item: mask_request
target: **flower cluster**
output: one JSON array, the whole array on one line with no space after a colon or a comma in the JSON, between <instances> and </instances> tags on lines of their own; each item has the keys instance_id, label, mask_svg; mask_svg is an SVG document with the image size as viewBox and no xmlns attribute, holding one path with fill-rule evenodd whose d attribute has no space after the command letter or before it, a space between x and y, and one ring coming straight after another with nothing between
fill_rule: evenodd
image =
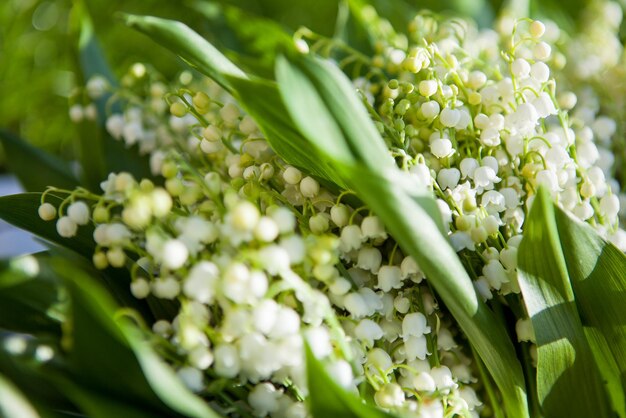
<instances>
[{"instance_id":1,"label":"flower cluster","mask_svg":"<svg viewBox=\"0 0 626 418\"><path fill-rule=\"evenodd\" d=\"M175 354L170 359L189 388L205 396L226 393L220 400L234 408L250 408L256 416L303 417L308 414L302 402L307 395L303 350L307 342L339 384L352 391L368 386L377 406L419 417L476 416L488 410L467 343L413 258L404 254L376 215L354 203L350 190L334 195L314 178L275 156L256 124L217 84L194 81L187 73L175 94L136 66L118 97L121 110L109 114L105 126L113 137L150 155L154 179L136 179L128 173L112 173L102 184L102 195L79 189L73 191L49 190L67 197L58 209L43 200L38 212L43 220L55 220L60 236L73 237L81 226L93 221L96 249L92 259L96 268L127 267L132 273L131 293L136 297L178 301L178 315L152 324L158 343ZM416 16L406 36L391 32L381 19L372 17L372 29L380 29L376 55L366 59L359 55L345 63L358 66L362 76L353 81L398 166L410 174L417 187L429 187L435 195L452 244L459 253L479 293L486 301L509 294L518 300L517 249L523 234L524 221L539 186L547 187L558 204L624 248L624 232L618 227L619 200L611 178L611 167L595 143L613 135L609 119L594 115L593 123L576 113L576 95L557 93L554 70L563 56L553 53L556 27L525 19L499 32L472 28L472 23L423 14ZM516 329L520 342L535 340L528 315L519 315ZM248 407L228 401L228 390L246 388ZM299 33L298 46L306 50L306 36Z\"/></svg>"}]
</instances>

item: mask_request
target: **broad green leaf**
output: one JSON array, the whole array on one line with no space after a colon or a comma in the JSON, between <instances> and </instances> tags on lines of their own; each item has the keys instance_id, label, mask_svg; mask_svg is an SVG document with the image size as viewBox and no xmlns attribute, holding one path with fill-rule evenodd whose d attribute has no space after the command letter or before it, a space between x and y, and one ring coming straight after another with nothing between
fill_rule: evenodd
<instances>
[{"instance_id":1,"label":"broad green leaf","mask_svg":"<svg viewBox=\"0 0 626 418\"><path fill-rule=\"evenodd\" d=\"M231 58L237 63L245 65L245 68L253 68L256 74L265 73L269 76L273 75L274 61L278 52L294 48L293 38L287 31L285 27L273 20L256 15L245 8L213 2L199 0L191 3L191 7L196 10L209 20L209 29L214 37L218 47L223 46L238 53L237 55ZM240 24L245 21L245 25Z\"/></svg>"},{"instance_id":2,"label":"broad green leaf","mask_svg":"<svg viewBox=\"0 0 626 418\"><path fill-rule=\"evenodd\" d=\"M314 148L305 140L295 126L280 96L277 86L274 82L255 78L245 79L233 77L228 77L229 82L235 90L233 94L239 99L240 103L251 116L255 119L266 136L273 150L280 156L291 164L297 166L322 179L341 185L331 166L321 158Z\"/></svg>"},{"instance_id":3,"label":"broad green leaf","mask_svg":"<svg viewBox=\"0 0 626 418\"><path fill-rule=\"evenodd\" d=\"M0 218L17 227L37 235L45 240L55 244L72 250L90 259L93 254L93 249L95 245L92 237L93 233L93 226L89 225L79 227L77 235L71 239L61 237L56 230L56 221L45 221L40 218L38 214L38 208L40 204L41 197L41 193L24 193L22 194L10 195L0 197ZM63 199L51 193L47 193L45 201L57 207L60 205Z\"/></svg>"},{"instance_id":4,"label":"broad green leaf","mask_svg":"<svg viewBox=\"0 0 626 418\"><path fill-rule=\"evenodd\" d=\"M59 289L59 284L51 277L51 273L46 267L44 257L25 256L2 262L0 262L0 329L10 330L14 332L42 335L61 336L61 323L62 317L59 310L62 299Z\"/></svg>"},{"instance_id":5,"label":"broad green leaf","mask_svg":"<svg viewBox=\"0 0 626 418\"><path fill-rule=\"evenodd\" d=\"M67 361L76 376L85 376L85 383L103 395L110 396L121 402L126 401L133 405L144 405L147 411L152 410L166 416L177 414L197 418L218 416L199 398L187 390L169 367L154 353L141 334L129 320L122 318L115 319L115 306L109 295L90 278L80 271L71 268L61 260L55 260L53 265L58 274L65 280L71 299L72 312L70 321L71 333L70 346Z\"/></svg>"},{"instance_id":6,"label":"broad green leaf","mask_svg":"<svg viewBox=\"0 0 626 418\"><path fill-rule=\"evenodd\" d=\"M95 248L95 243L93 237L93 225L79 226L77 235L71 238L63 238L57 233L55 221L43 221L38 215L38 208L41 198L41 193L25 193L0 197L0 218L19 228L27 231L57 246L71 250L86 259L91 261ZM81 260L73 259L72 263L81 263L82 270L91 269L94 276L98 275L101 280L109 290L123 306L132 307L137 310L148 320L154 317L166 319L172 319L170 303L149 298L147 302L135 298L129 293L130 273L125 269L108 268L101 272L95 272L91 264L86 264ZM45 200L58 208L63 199L53 193L47 193ZM147 308L146 303L150 304L152 314ZM65 254L66 257L71 257L71 254Z\"/></svg>"},{"instance_id":7,"label":"broad green leaf","mask_svg":"<svg viewBox=\"0 0 626 418\"><path fill-rule=\"evenodd\" d=\"M618 399L616 408L625 416L624 398L626 391L626 256L621 251L598 235L591 227L572 218L560 209L556 208L554 214L563 252L576 301L576 305L583 325L590 327L603 336L605 343L600 345L609 349L613 357L607 361L618 366L613 370L621 382L619 390L611 390L614 399Z\"/></svg>"},{"instance_id":8,"label":"broad green leaf","mask_svg":"<svg viewBox=\"0 0 626 418\"><path fill-rule=\"evenodd\" d=\"M49 186L54 186L62 188L72 189L79 185L78 179L73 174L69 165L65 162L50 154L44 152L5 130L0 130L0 140L6 154L6 162L11 172L16 175L18 179L24 188L29 191L40 191L44 190Z\"/></svg>"},{"instance_id":9,"label":"broad green leaf","mask_svg":"<svg viewBox=\"0 0 626 418\"><path fill-rule=\"evenodd\" d=\"M610 398L613 410L620 418L626 418L626 390L624 389L622 369L623 365L617 363L613 354L611 347L602 333L597 328L585 327L584 330L595 360L605 384L608 394Z\"/></svg>"},{"instance_id":10,"label":"broad green leaf","mask_svg":"<svg viewBox=\"0 0 626 418\"><path fill-rule=\"evenodd\" d=\"M577 308L577 302L569 279L567 265L559 235L552 202L546 189L540 188L525 224L524 237L519 248L519 282L526 308L534 328L538 350L537 379L537 391L544 415L550 417L570 417L577 416L610 417L608 401L593 354L587 341Z\"/></svg>"},{"instance_id":11,"label":"broad green leaf","mask_svg":"<svg viewBox=\"0 0 626 418\"><path fill-rule=\"evenodd\" d=\"M122 107L119 101L110 102L112 93L106 92L94 101L97 108L97 121L84 120L79 125L79 146L84 177L86 185L93 191L99 191L99 183L107 178L108 173L125 171L130 173L138 179L145 178L152 178L148 157L140 155L138 146L127 147L123 141L115 140L108 132L105 127L108 112L121 113ZM91 19L85 6L81 1L76 1L77 13L80 19L80 33L78 49L79 59L83 82L87 82L91 78L95 76L103 77L113 89L119 84L109 67L105 56L96 37Z\"/></svg>"},{"instance_id":12,"label":"broad green leaf","mask_svg":"<svg viewBox=\"0 0 626 418\"><path fill-rule=\"evenodd\" d=\"M347 145L358 161L369 167L375 167L384 170L395 166L391 157L388 157L388 149L363 105L360 98L355 93L355 88L350 81L341 71L338 67L330 62L304 55L300 62L302 67L309 79L315 87L330 113L335 119L346 139L343 143ZM318 96L302 90L303 87L293 83L292 88L297 89L305 96ZM340 158L331 149L320 143L325 152L335 158ZM278 73L287 62L283 60L277 67ZM303 132L309 139L311 136L320 137L312 132ZM291 96L283 94L284 99ZM310 117L314 119L315 114ZM294 113L298 113L294 108Z\"/></svg>"},{"instance_id":13,"label":"broad green leaf","mask_svg":"<svg viewBox=\"0 0 626 418\"><path fill-rule=\"evenodd\" d=\"M378 150L382 145L383 139L368 130L369 120L356 125L345 120L349 114L357 114L364 111L361 104L355 101L356 94L346 89L332 90L318 87L317 91L302 90L294 82L299 76L297 66L286 61L278 61L277 76L282 95L287 103L295 103L297 99L290 97L308 94L319 95L319 100L327 106L328 111L342 127L342 135L324 141L342 142L350 145L356 163L348 164L327 151L323 141L305 126L302 131L315 149L336 168L339 176L380 218L404 251L414 257L465 333L491 374L502 394L509 417L528 417L523 373L512 344L504 327L476 294L470 279L446 237L442 234L440 216L432 195L411 182L395 166L384 163L389 152L379 153L377 159L367 156L365 149ZM334 79L343 77L323 66L311 65L309 71L317 73L317 79L336 86L341 83ZM294 120L300 120L309 114L303 106L287 106ZM337 109L343 105L344 113ZM346 95L352 98L341 99Z\"/></svg>"},{"instance_id":14,"label":"broad green leaf","mask_svg":"<svg viewBox=\"0 0 626 418\"><path fill-rule=\"evenodd\" d=\"M291 66L282 55L277 61L276 67L277 77L281 84L282 97L294 121L305 137L318 137L318 146L338 160L347 163L354 163L353 151L346 142L336 140L343 137L342 129L335 119L337 115L333 115L322 99L317 93L317 89L310 79L299 69ZM285 92L293 92L293 94L285 94Z\"/></svg>"},{"instance_id":15,"label":"broad green leaf","mask_svg":"<svg viewBox=\"0 0 626 418\"><path fill-rule=\"evenodd\" d=\"M305 344L307 376L307 383L309 390L308 406L313 418L327 418L331 417L354 418L392 418L395 416L385 412L373 406L366 405L359 397L352 393L348 392L336 383L334 379L329 375L324 366L314 355L308 345Z\"/></svg>"},{"instance_id":16,"label":"broad green leaf","mask_svg":"<svg viewBox=\"0 0 626 418\"><path fill-rule=\"evenodd\" d=\"M136 418L148 418L158 416L166 416L161 413L137 402L126 400L125 401L114 397L108 396L101 390L97 389L92 389L85 385L80 385L69 379L59 374L49 376L50 381L58 386L69 399L78 406L81 411L93 418L108 418L113 417Z\"/></svg>"},{"instance_id":17,"label":"broad green leaf","mask_svg":"<svg viewBox=\"0 0 626 418\"><path fill-rule=\"evenodd\" d=\"M242 105L257 121L275 152L287 161L326 181L337 183L338 179L332 173L332 169L319 159L314 151L296 129L288 114L280 97L276 84L270 81L257 78L250 78L207 41L187 26L179 22L152 17L127 15L125 20L128 25L146 34L176 54L200 72L212 78L237 97Z\"/></svg>"},{"instance_id":18,"label":"broad green leaf","mask_svg":"<svg viewBox=\"0 0 626 418\"><path fill-rule=\"evenodd\" d=\"M329 161L352 164L358 161L369 167L375 167L380 172L399 173L381 138L346 77L337 68L312 58L304 58L299 61L300 66L293 64L282 57L277 60L277 77L280 81L280 91L289 113L298 124L304 136L310 139L312 143L304 142L305 146L314 148L314 152L323 156L319 160L328 163ZM431 194L417 187L413 189L405 188L426 210L437 223L443 231L439 210ZM349 183L345 176L350 177L349 173L339 174L335 172L332 177L336 184L345 188ZM328 164L333 170L337 170L337 164ZM398 184L403 184L401 176L397 176ZM301 67L307 69L305 74ZM336 126L332 130L328 126Z\"/></svg>"},{"instance_id":19,"label":"broad green leaf","mask_svg":"<svg viewBox=\"0 0 626 418\"><path fill-rule=\"evenodd\" d=\"M232 90L226 76L246 78L246 74L203 38L183 23L165 19L149 16L125 15L125 21L127 25L142 32L176 54L194 68L213 79L228 90Z\"/></svg>"}]
</instances>

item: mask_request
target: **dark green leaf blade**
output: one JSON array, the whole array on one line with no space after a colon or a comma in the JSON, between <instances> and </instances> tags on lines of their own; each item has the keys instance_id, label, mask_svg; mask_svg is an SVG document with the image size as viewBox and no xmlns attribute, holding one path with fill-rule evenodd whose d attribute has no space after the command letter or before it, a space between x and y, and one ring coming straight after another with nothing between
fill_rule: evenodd
<instances>
[{"instance_id":1,"label":"dark green leaf blade","mask_svg":"<svg viewBox=\"0 0 626 418\"><path fill-rule=\"evenodd\" d=\"M197 418L208 418L219 417L205 403L186 389L168 366L160 360L138 330L128 319L120 318L116 320L115 305L109 295L90 278L80 271L73 269L61 260L55 260L52 264L55 270L66 283L72 302L72 314L71 325L73 330L71 351L68 355L68 361L75 376L86 376L88 385L93 388L98 388L98 393L107 394L120 401L126 401L134 405L142 404L156 415L172 416L176 414ZM94 361L94 356L98 357L98 361Z\"/></svg>"},{"instance_id":2,"label":"dark green leaf blade","mask_svg":"<svg viewBox=\"0 0 626 418\"><path fill-rule=\"evenodd\" d=\"M24 188L29 191L43 191L49 186L54 186L62 188L73 189L79 185L79 181L73 174L69 165L63 161L29 144L15 135L5 130L0 130L0 139L7 157L6 162L11 172L16 175L18 179Z\"/></svg>"},{"instance_id":3,"label":"dark green leaf blade","mask_svg":"<svg viewBox=\"0 0 626 418\"><path fill-rule=\"evenodd\" d=\"M93 253L93 249L95 245L92 237L93 233L93 226L89 226L80 227L76 236L70 239L61 237L56 230L56 222L52 221L45 221L40 218L38 214L38 208L40 204L41 197L41 193L25 193L21 194L11 195L0 197L0 218L17 227L37 235L45 240L72 250L90 259ZM46 201L57 207L61 204L63 199L49 192L46 196Z\"/></svg>"},{"instance_id":4,"label":"dark green leaf blade","mask_svg":"<svg viewBox=\"0 0 626 418\"><path fill-rule=\"evenodd\" d=\"M531 318L538 346L537 389L544 415L551 417L592 416L597 417L609 417L608 400L579 316L573 291L570 284L566 262L560 240L552 202L547 190L540 188L525 224L524 238L519 248L519 282L527 311Z\"/></svg>"},{"instance_id":5,"label":"dark green leaf blade","mask_svg":"<svg viewBox=\"0 0 626 418\"><path fill-rule=\"evenodd\" d=\"M226 76L242 78L247 78L246 74L229 60L224 55L198 34L181 22L148 16L125 15L124 19L127 25L147 35L166 48L175 53L194 68L213 79L228 90L232 90Z\"/></svg>"},{"instance_id":6,"label":"dark green leaf blade","mask_svg":"<svg viewBox=\"0 0 626 418\"><path fill-rule=\"evenodd\" d=\"M624 389L622 369L623 365L617 363L613 354L614 348L610 346L605 337L599 329L594 327L585 327L585 333L601 375L604 381L612 406L614 412L621 418L626 418L626 390Z\"/></svg>"},{"instance_id":7,"label":"dark green leaf blade","mask_svg":"<svg viewBox=\"0 0 626 418\"><path fill-rule=\"evenodd\" d=\"M25 256L1 262L0 281L0 328L14 332L59 337L61 333L61 320L57 308L61 303L61 296L58 284L51 275L45 264L46 260L42 257Z\"/></svg>"}]
</instances>

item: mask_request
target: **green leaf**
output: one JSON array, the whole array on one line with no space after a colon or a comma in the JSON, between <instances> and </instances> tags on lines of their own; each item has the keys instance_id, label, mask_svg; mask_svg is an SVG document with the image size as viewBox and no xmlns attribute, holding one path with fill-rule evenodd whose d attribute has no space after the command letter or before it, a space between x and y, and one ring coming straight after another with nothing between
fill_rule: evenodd
<instances>
[{"instance_id":1,"label":"green leaf","mask_svg":"<svg viewBox=\"0 0 626 418\"><path fill-rule=\"evenodd\" d=\"M93 249L95 245L92 237L93 233L93 226L89 225L87 226L79 227L77 235L71 239L61 237L56 230L56 221L45 221L40 218L38 214L38 208L40 204L41 197L41 193L24 193L0 197L0 218L13 225L37 235L45 240L72 250L90 259L93 254ZM60 205L63 199L51 193L47 193L45 201L57 207Z\"/></svg>"},{"instance_id":2,"label":"green leaf","mask_svg":"<svg viewBox=\"0 0 626 418\"><path fill-rule=\"evenodd\" d=\"M333 116L344 135L345 141L341 141L348 146L358 161L369 167L375 167L384 170L395 166L386 146L360 99L355 92L355 88L350 81L341 71L338 67L330 62L307 56L303 56L299 63L325 104L328 112ZM311 91L303 91L304 86L295 83L290 86L299 91L303 97L308 97L311 101L316 95ZM282 69L288 64L284 59L277 63L277 78ZM319 143L326 153L331 155L335 158L339 158L332 150L326 147L324 143ZM307 138L316 137L322 137L311 132L303 132ZM282 94L284 99L295 96ZM316 113L309 117L315 120ZM294 67L292 73L297 73ZM293 115L298 112L294 109ZM301 76L300 81L304 82Z\"/></svg>"},{"instance_id":3,"label":"green leaf","mask_svg":"<svg viewBox=\"0 0 626 418\"><path fill-rule=\"evenodd\" d=\"M24 188L29 191L40 191L44 190L49 186L72 189L79 185L78 179L72 174L69 164L51 155L44 152L5 130L0 130L0 140L6 154L6 162L11 172L16 175L18 179Z\"/></svg>"},{"instance_id":4,"label":"green leaf","mask_svg":"<svg viewBox=\"0 0 626 418\"><path fill-rule=\"evenodd\" d=\"M343 135L341 126L335 121L335 117L317 93L317 88L309 78L296 67L292 67L286 59L282 56L278 58L276 67L277 77L281 84L282 97L294 121L305 137L319 137L318 146L337 159L345 163L355 163L353 151L345 141L337 141L337 137L341 139ZM297 94L285 94L285 92L297 92Z\"/></svg>"},{"instance_id":5,"label":"green leaf","mask_svg":"<svg viewBox=\"0 0 626 418\"><path fill-rule=\"evenodd\" d=\"M604 347L603 363L608 364L604 369L614 375L611 392L615 409L626 417L625 397L626 385L626 256L617 248L602 238L588 225L575 220L557 207L555 211L556 222L566 264L576 301L576 305L583 325L592 328L592 332L601 334L602 338L596 337L591 345L597 349ZM606 348L612 354L612 358L606 354Z\"/></svg>"},{"instance_id":6,"label":"green leaf","mask_svg":"<svg viewBox=\"0 0 626 418\"><path fill-rule=\"evenodd\" d=\"M608 401L593 354L587 341L577 308L577 302L570 282L566 260L563 254L565 243L561 243L553 206L547 190L540 188L525 224L524 237L519 248L519 282L526 308L532 322L538 347L537 382L537 392L545 416L556 417L588 416L601 417L610 417Z\"/></svg>"},{"instance_id":7,"label":"green leaf","mask_svg":"<svg viewBox=\"0 0 626 418\"><path fill-rule=\"evenodd\" d=\"M283 60L278 62L277 75L280 90L285 102L295 104L287 107L294 120L301 120L308 116L315 117L320 114L319 107L308 110L303 106L298 106L298 97L305 95L318 95L316 99L306 99L310 103L325 103L326 113L335 116L335 120L342 128L342 135L322 139L305 125L301 130L320 155L334 167L342 180L377 214L404 251L414 257L429 280L465 333L486 366L503 395L505 407L510 417L528 417L523 373L512 344L504 327L478 297L470 279L447 239L441 232L441 220L433 195L412 183L393 165L384 162L388 154L386 149L381 153L383 141L378 134L371 131L372 121L357 117L360 123L354 124L348 120L350 114L358 115L365 112L353 91L341 87L343 75L310 60L304 62L309 74L316 73L317 90L300 89L298 80L302 77L298 66ZM351 164L327 151L323 141L344 142L352 150L355 163ZM369 155L367 150L375 150L378 156ZM319 87L323 83L335 89Z\"/></svg>"},{"instance_id":8,"label":"green leaf","mask_svg":"<svg viewBox=\"0 0 626 418\"><path fill-rule=\"evenodd\" d=\"M320 159L315 151L302 136L296 128L280 97L277 86L274 82L248 76L207 41L184 24L174 21L147 16L126 15L125 20L128 25L146 34L176 54L200 72L212 78L237 97L245 110L253 116L263 131L275 152L287 161L326 181L341 185L340 181L333 173L333 169Z\"/></svg>"},{"instance_id":9,"label":"green leaf","mask_svg":"<svg viewBox=\"0 0 626 418\"><path fill-rule=\"evenodd\" d=\"M43 221L38 215L38 208L41 198L41 193L26 193L0 197L0 218L17 227L36 235L53 244L70 250L90 261L95 250L95 243L93 237L94 226L90 224L78 228L77 235L71 238L63 238L57 233L55 221ZM83 270L91 270L93 275L100 275L101 280L115 297L119 303L137 310L148 320L153 317L146 304L150 304L151 310L157 318L172 319L171 308L172 303L149 298L147 302L134 298L130 293L130 275L127 269L120 269L110 268L98 273L92 268L91 261L87 265L82 261L73 259L72 263L80 263ZM58 208L63 199L52 192L47 194L45 201ZM68 252L65 257L72 257Z\"/></svg>"},{"instance_id":10,"label":"green leaf","mask_svg":"<svg viewBox=\"0 0 626 418\"><path fill-rule=\"evenodd\" d=\"M317 151L303 137L296 127L280 96L277 86L274 82L255 78L247 79L228 77L229 82L235 89L234 93L247 112L256 120L266 137L273 150L286 161L317 177L340 187L345 183L336 175L335 170L326 160L322 159Z\"/></svg>"},{"instance_id":11,"label":"green leaf","mask_svg":"<svg viewBox=\"0 0 626 418\"><path fill-rule=\"evenodd\" d=\"M319 60L306 57L299 60L297 64L291 63L281 56L277 61L277 77L280 81L280 92L286 104L285 110L297 123L304 136L310 140L303 143L307 146L314 149L314 153L321 156L317 160L328 164L332 169L331 179L340 187L347 188L350 168L342 174L337 173L338 162L342 164L356 164L357 161L368 167L375 167L378 172L392 173L396 174L397 169L383 141L347 79L338 69ZM431 194L417 187L413 189L405 188L406 192L422 205L443 231L439 210ZM305 154L306 150L302 149L297 154ZM403 184L399 176L396 180Z\"/></svg>"},{"instance_id":12,"label":"green leaf","mask_svg":"<svg viewBox=\"0 0 626 418\"><path fill-rule=\"evenodd\" d=\"M0 352L0 373L14 385L23 393L27 395L30 402L37 410L43 418L64 416L61 414L51 412L53 411L66 411L74 413L77 412L74 406L60 390L57 385L49 381L49 373L44 373L41 363L37 361L33 361L33 347L38 345L40 340L31 338L27 340L28 347L25 353L21 355L14 355L3 349ZM58 348L58 344L51 344L50 341L42 341L47 345L53 347L59 352ZM0 399L2 392L0 389Z\"/></svg>"},{"instance_id":13,"label":"green leaf","mask_svg":"<svg viewBox=\"0 0 626 418\"><path fill-rule=\"evenodd\" d=\"M61 316L58 308L62 301L58 285L45 265L44 257L25 256L8 261L2 261L0 269L0 328L20 333L52 335L57 337L61 336Z\"/></svg>"},{"instance_id":14,"label":"green leaf","mask_svg":"<svg viewBox=\"0 0 626 418\"><path fill-rule=\"evenodd\" d=\"M612 352L612 348L605 337L597 328L585 327L585 333L601 375L604 380L607 391L610 398L613 410L620 418L626 418L626 392L623 380L623 365L617 363Z\"/></svg>"},{"instance_id":15,"label":"green leaf","mask_svg":"<svg viewBox=\"0 0 626 418\"><path fill-rule=\"evenodd\" d=\"M68 360L70 368L76 376L85 376L85 385L97 389L97 393L136 405L144 405L146 412L152 412L168 416L174 413L190 417L219 417L202 400L187 390L169 367L157 355L138 330L129 320L116 315L115 306L109 295L90 278L80 271L73 269L61 260L55 260L52 264L57 272L66 282L71 299L72 312L70 322L72 332Z\"/></svg>"},{"instance_id":16,"label":"green leaf","mask_svg":"<svg viewBox=\"0 0 626 418\"><path fill-rule=\"evenodd\" d=\"M356 395L347 391L336 383L334 379L326 371L323 364L316 358L308 345L305 345L307 376L307 384L309 388L309 410L314 418L327 418L331 417L354 418L391 418L395 416L385 412L375 407L367 405Z\"/></svg>"},{"instance_id":17,"label":"green leaf","mask_svg":"<svg viewBox=\"0 0 626 418\"><path fill-rule=\"evenodd\" d=\"M245 73L231 62L220 52L203 38L183 23L171 20L148 16L124 15L124 19L127 25L147 35L163 46L176 54L194 68L213 79L228 90L232 90L226 76L246 78Z\"/></svg>"},{"instance_id":18,"label":"green leaf","mask_svg":"<svg viewBox=\"0 0 626 418\"><path fill-rule=\"evenodd\" d=\"M223 46L238 53L231 58L236 62L254 70L256 74L265 73L269 76L273 75L274 61L278 52L294 48L294 42L292 37L285 27L273 20L256 15L248 9L231 5L199 0L191 3L191 7L209 20L209 30L214 37L218 47ZM245 25L240 24L245 21Z\"/></svg>"}]
</instances>

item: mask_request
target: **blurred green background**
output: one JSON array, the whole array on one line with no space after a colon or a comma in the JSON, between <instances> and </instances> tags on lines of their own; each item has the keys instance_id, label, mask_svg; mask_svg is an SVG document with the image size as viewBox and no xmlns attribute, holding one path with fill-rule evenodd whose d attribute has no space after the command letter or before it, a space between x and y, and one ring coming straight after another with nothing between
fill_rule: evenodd
<instances>
[{"instance_id":1,"label":"blurred green background","mask_svg":"<svg viewBox=\"0 0 626 418\"><path fill-rule=\"evenodd\" d=\"M72 159L77 131L68 118L68 96L80 80L78 76L76 50L78 35L76 6L85 4L94 22L94 26L114 73L120 77L135 61L148 62L167 77L184 67L168 53L153 44L150 40L123 26L115 16L118 11L155 15L183 21L217 44L235 50L248 49L248 53L270 45L245 34L255 32L233 24L233 13L229 19L224 17L223 7L235 6L259 18L271 18L290 33L303 24L324 35L334 34L338 12L347 2L336 0L224 0L217 2L202 0L173 1L169 0L1 0L0 6L0 128L6 128L42 148L68 159ZM503 0L369 0L395 27L402 27L412 15L411 11L426 8L472 16L482 25L488 25L503 5ZM552 18L572 27L578 12L591 0L572 0L565 4L557 0L532 1L511 0L510 5L530 11L536 15L547 14ZM0 172L5 169L4 158L0 149Z\"/></svg>"}]
</instances>

